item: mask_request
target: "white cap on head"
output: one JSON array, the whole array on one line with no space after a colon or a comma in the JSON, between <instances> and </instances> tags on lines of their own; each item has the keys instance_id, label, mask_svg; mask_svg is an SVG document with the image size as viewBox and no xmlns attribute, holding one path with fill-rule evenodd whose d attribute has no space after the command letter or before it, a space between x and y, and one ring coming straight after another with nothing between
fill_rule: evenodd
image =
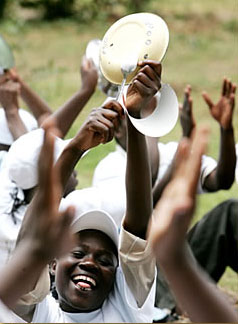
<instances>
[{"instance_id":1,"label":"white cap on head","mask_svg":"<svg viewBox=\"0 0 238 324\"><path fill-rule=\"evenodd\" d=\"M29 189L35 187L38 183L38 160L41 149L43 142L44 134L44 130L41 128L33 131L22 136L14 142L9 150L7 157L7 162L9 175L10 179L16 183L18 187L24 189ZM56 137L54 149L54 160L56 161L70 140L65 141L57 137Z\"/></svg>"},{"instance_id":2,"label":"white cap on head","mask_svg":"<svg viewBox=\"0 0 238 324\"><path fill-rule=\"evenodd\" d=\"M11 145L14 141L13 137L8 127L7 121L4 109L2 108L0 108L0 143L3 144L7 145ZM25 110L21 109L19 109L19 114L28 132L38 128L38 125L36 120L30 113Z\"/></svg>"},{"instance_id":3,"label":"white cap on head","mask_svg":"<svg viewBox=\"0 0 238 324\"><path fill-rule=\"evenodd\" d=\"M104 211L102 210L91 210L89 211L84 213L76 217L72 224L74 234L75 233L76 233L83 230L97 230L102 232L108 236L114 243L116 247L118 247L119 237L118 233L118 229L114 221L110 215Z\"/></svg>"},{"instance_id":4,"label":"white cap on head","mask_svg":"<svg viewBox=\"0 0 238 324\"><path fill-rule=\"evenodd\" d=\"M116 246L117 248L118 246L119 237L118 232L118 228L115 222L111 216L106 211L102 210L101 205L101 198L99 193L99 189L95 187L92 187L83 189L79 190L76 190L71 193L64 199L62 199L60 206L60 210L65 210L69 206L74 206L76 210L75 213L75 218L72 223L74 233L84 230L97 230L102 232L109 236Z\"/></svg>"}]
</instances>

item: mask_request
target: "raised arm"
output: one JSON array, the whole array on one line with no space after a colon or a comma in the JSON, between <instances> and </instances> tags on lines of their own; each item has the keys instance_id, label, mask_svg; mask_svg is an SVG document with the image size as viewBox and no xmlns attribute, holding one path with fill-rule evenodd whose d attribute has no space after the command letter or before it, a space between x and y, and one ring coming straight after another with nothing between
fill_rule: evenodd
<instances>
[{"instance_id":1,"label":"raised arm","mask_svg":"<svg viewBox=\"0 0 238 324\"><path fill-rule=\"evenodd\" d=\"M222 189L229 189L234 182L236 161L235 144L233 125L233 112L235 104L235 96L236 86L225 78L224 77L221 95L219 100L215 105L208 94L204 92L203 97L209 108L211 116L219 123L220 127L220 147L217 168L205 179L204 186L208 191L216 191Z\"/></svg>"},{"instance_id":2,"label":"raised arm","mask_svg":"<svg viewBox=\"0 0 238 324\"><path fill-rule=\"evenodd\" d=\"M61 107L49 118L53 118L55 120L57 127L60 131L63 137L65 136L73 123L94 92L97 84L97 71L92 61L88 59L84 56L82 60L81 68L80 73L81 71L81 76L82 84L80 90L74 95Z\"/></svg>"},{"instance_id":3,"label":"raised arm","mask_svg":"<svg viewBox=\"0 0 238 324\"><path fill-rule=\"evenodd\" d=\"M50 108L46 102L31 88L27 85L27 84L19 75L15 69L11 69L9 72L12 80L19 83L21 88L20 93L21 97L33 114L37 121L39 126L42 124L42 123L52 112Z\"/></svg>"},{"instance_id":4,"label":"raised arm","mask_svg":"<svg viewBox=\"0 0 238 324\"><path fill-rule=\"evenodd\" d=\"M20 91L20 84L16 82L10 80L0 85L0 101L4 109L8 127L10 132L11 133L14 140L15 140L27 132L26 126L24 124L19 114L18 96Z\"/></svg>"},{"instance_id":5,"label":"raised arm","mask_svg":"<svg viewBox=\"0 0 238 324\"><path fill-rule=\"evenodd\" d=\"M191 321L196 322L237 322L237 315L234 310L214 284L197 265L186 243L186 233L191 220L195 205L196 190L200 172L201 158L207 143L207 128L201 128L198 131L191 147L191 140L185 139L180 143L178 151L179 158L179 162L173 178L166 188L160 200L157 204L154 211L153 217L148 235L161 270L165 275L176 298L178 303L184 311L186 311Z\"/></svg>"},{"instance_id":6,"label":"raised arm","mask_svg":"<svg viewBox=\"0 0 238 324\"><path fill-rule=\"evenodd\" d=\"M193 114L193 101L191 95L191 90L192 90L190 85L187 85L184 92L184 100L183 105L180 105L180 122L182 129L182 137L186 137L190 138L194 129L195 129L196 125L195 120Z\"/></svg>"},{"instance_id":7,"label":"raised arm","mask_svg":"<svg viewBox=\"0 0 238 324\"><path fill-rule=\"evenodd\" d=\"M69 177L73 171L75 166L81 157L87 150L96 146L102 143L106 143L112 140L114 134L114 130L117 128L119 119L123 117L123 110L119 103L115 101L109 101L102 107L94 109L92 111L89 115L77 134L70 142L64 150L61 155L57 162L57 164L60 170L60 177L62 186L65 187Z\"/></svg>"},{"instance_id":8,"label":"raised arm","mask_svg":"<svg viewBox=\"0 0 238 324\"><path fill-rule=\"evenodd\" d=\"M61 197L62 188L60 184L57 169L53 168L53 155L54 139L52 126L48 125L45 132L44 142L39 159L39 186L30 206L28 208L23 222L26 229L21 234L22 239L16 249L10 261L2 271L0 277L0 298L9 308L13 308L20 297L30 291L34 289L36 283L46 265L55 257L60 256L68 251L72 246L72 238L70 228L71 221L73 216L74 210L70 207L65 213L59 213L58 208Z\"/></svg>"},{"instance_id":9,"label":"raised arm","mask_svg":"<svg viewBox=\"0 0 238 324\"><path fill-rule=\"evenodd\" d=\"M149 219L152 213L152 197L151 172L145 136L137 131L131 123L127 116L127 158L126 181L127 203L126 214L124 220L124 228L129 232L145 240L145 236ZM153 96L160 89L161 64L153 61L145 61L138 64L142 67L139 72L128 89L126 101L126 107L131 115L136 118L140 118L140 113L143 107L147 106Z\"/></svg>"}]
</instances>

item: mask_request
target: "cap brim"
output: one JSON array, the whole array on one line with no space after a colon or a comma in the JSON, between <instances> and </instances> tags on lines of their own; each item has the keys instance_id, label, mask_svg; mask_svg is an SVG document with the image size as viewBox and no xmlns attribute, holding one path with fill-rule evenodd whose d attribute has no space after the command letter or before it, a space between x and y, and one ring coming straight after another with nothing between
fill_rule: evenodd
<instances>
[{"instance_id":1,"label":"cap brim","mask_svg":"<svg viewBox=\"0 0 238 324\"><path fill-rule=\"evenodd\" d=\"M115 222L109 214L104 211L100 210L92 210L87 212L86 212L76 217L74 221L72 223L73 233L75 233L79 232L83 230L97 230L102 232L112 239L117 248L118 246L119 238L118 229Z\"/></svg>"}]
</instances>

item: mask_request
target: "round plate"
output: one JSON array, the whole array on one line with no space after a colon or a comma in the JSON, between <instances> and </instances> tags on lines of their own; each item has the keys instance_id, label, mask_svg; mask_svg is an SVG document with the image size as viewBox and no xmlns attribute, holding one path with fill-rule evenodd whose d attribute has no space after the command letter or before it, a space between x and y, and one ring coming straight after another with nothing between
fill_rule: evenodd
<instances>
[{"instance_id":1,"label":"round plate","mask_svg":"<svg viewBox=\"0 0 238 324\"><path fill-rule=\"evenodd\" d=\"M123 17L114 23L108 30L104 36L100 50L100 68L105 78L109 81L116 84L121 84L122 80L121 64L131 53L138 54L138 61L147 59L161 61L166 53L169 41L169 33L167 25L162 18L157 15L149 13L138 13ZM127 77L128 84L138 71L138 68Z\"/></svg>"},{"instance_id":2,"label":"round plate","mask_svg":"<svg viewBox=\"0 0 238 324\"><path fill-rule=\"evenodd\" d=\"M15 63L13 54L10 48L4 39L0 36L0 69L5 70L5 69L9 69L13 67L14 67Z\"/></svg>"}]
</instances>

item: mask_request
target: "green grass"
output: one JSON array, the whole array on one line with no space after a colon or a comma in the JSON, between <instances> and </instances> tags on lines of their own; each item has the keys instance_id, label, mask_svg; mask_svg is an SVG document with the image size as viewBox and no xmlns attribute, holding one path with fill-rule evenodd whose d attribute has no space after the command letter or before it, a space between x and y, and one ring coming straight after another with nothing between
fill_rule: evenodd
<instances>
[{"instance_id":1,"label":"green grass","mask_svg":"<svg viewBox=\"0 0 238 324\"><path fill-rule=\"evenodd\" d=\"M163 63L163 81L171 84L175 90L181 102L184 88L189 83L192 87L192 93L194 101L194 113L198 124L205 122L211 126L211 134L208 154L217 159L219 152L219 128L216 122L211 119L208 109L201 97L202 90L208 91L213 99L217 101L219 97L222 78L226 75L238 84L238 51L237 34L238 28L237 13L238 5L236 0L195 0L155 0L148 3L148 10L162 16L167 22L170 32L170 45ZM94 38L102 38L105 32L111 23L107 22L94 22L85 26L70 20L47 23L36 21L25 22L22 18L26 14L22 11L14 14L14 20L0 23L0 31L13 48L18 70L21 75L49 104L54 110L61 106L80 86L79 66L88 41ZM104 145L101 145L90 152L77 166L80 189L90 185L94 168L100 159L114 149L115 142ZM237 197L238 185L234 184L230 190L199 196L194 222L201 218L206 212L225 199ZM79 128L91 109L99 105L104 100L104 96L98 89L73 126L68 137L72 137ZM237 276L228 270L220 283L235 292L237 285ZM161 139L162 142L181 139L181 130L178 122L173 131ZM236 142L238 138L238 115L236 106L234 114L234 123Z\"/></svg>"}]
</instances>

